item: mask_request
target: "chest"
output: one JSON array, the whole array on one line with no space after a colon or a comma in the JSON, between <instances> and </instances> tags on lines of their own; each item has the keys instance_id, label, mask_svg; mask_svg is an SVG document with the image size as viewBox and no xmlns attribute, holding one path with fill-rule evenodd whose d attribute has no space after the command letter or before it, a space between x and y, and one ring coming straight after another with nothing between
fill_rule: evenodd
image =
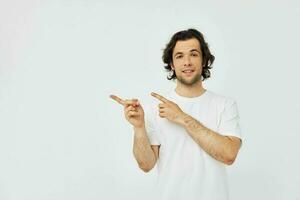
<instances>
[{"instance_id":1,"label":"chest","mask_svg":"<svg viewBox=\"0 0 300 200\"><path fill-rule=\"evenodd\" d=\"M178 124L171 122L167 119L158 117L157 121L158 123L158 127L161 143L165 145L178 147L186 145L193 143L192 139L187 132L184 127ZM206 127L214 131L218 131L218 125L220 121L220 115L217 107L212 105L208 103L204 104L181 104L180 102L176 104L186 113L191 116L202 124Z\"/></svg>"}]
</instances>

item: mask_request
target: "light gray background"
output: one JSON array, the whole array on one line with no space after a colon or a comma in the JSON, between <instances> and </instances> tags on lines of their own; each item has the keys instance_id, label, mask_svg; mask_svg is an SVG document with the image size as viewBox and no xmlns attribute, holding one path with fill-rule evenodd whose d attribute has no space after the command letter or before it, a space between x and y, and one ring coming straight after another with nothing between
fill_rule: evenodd
<instances>
[{"instance_id":1,"label":"light gray background","mask_svg":"<svg viewBox=\"0 0 300 200\"><path fill-rule=\"evenodd\" d=\"M299 200L300 170L299 152L299 124L300 98L298 86L300 33L299 22L299 3L290 1L153 1L84 1L50 0L46 1L30 0L0 0L0 200L57 200L70 199L74 200L91 199L139 199L150 200L153 186L156 176L155 169L146 175L139 170L132 153L132 127L124 120L122 107L108 98L110 93L126 98L138 98L143 102L151 98L150 92L163 93L175 87L173 82L167 81L161 60L162 50L174 32L191 27L197 28L203 32L216 58L211 79L204 84L207 89L233 98L238 102L244 139L244 144L234 165L228 167L230 189L232 200L270 199L275 200Z\"/></svg>"}]
</instances>

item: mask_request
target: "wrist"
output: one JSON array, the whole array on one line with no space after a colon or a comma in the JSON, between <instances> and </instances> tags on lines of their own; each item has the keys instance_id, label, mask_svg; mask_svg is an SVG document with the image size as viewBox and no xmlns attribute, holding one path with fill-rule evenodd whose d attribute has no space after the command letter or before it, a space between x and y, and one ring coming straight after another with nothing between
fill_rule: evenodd
<instances>
[{"instance_id":1,"label":"wrist","mask_svg":"<svg viewBox=\"0 0 300 200\"><path fill-rule=\"evenodd\" d=\"M134 130L138 130L136 131L141 130L145 129L145 123L140 124L142 125L133 126Z\"/></svg>"},{"instance_id":2,"label":"wrist","mask_svg":"<svg viewBox=\"0 0 300 200\"><path fill-rule=\"evenodd\" d=\"M135 133L144 132L146 129L145 124L144 124L137 126L133 126L133 129Z\"/></svg>"},{"instance_id":3,"label":"wrist","mask_svg":"<svg viewBox=\"0 0 300 200\"><path fill-rule=\"evenodd\" d=\"M184 127L186 127L188 121L191 117L191 116L183 112L182 112L179 118L179 124Z\"/></svg>"},{"instance_id":4,"label":"wrist","mask_svg":"<svg viewBox=\"0 0 300 200\"><path fill-rule=\"evenodd\" d=\"M136 126L132 127L134 128L134 135L137 136L142 136L146 134L146 129L144 124L140 126Z\"/></svg>"}]
</instances>

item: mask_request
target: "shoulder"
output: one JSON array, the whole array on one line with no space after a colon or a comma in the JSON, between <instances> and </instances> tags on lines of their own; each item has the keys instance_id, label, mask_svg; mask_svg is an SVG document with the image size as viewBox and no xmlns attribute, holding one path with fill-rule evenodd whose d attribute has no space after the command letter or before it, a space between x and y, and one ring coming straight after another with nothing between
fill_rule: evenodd
<instances>
[{"instance_id":1,"label":"shoulder","mask_svg":"<svg viewBox=\"0 0 300 200\"><path fill-rule=\"evenodd\" d=\"M208 94L208 95L211 103L214 104L222 110L223 110L228 107L230 107L234 105L236 105L236 100L231 97L216 93L212 91L207 90Z\"/></svg>"}]
</instances>

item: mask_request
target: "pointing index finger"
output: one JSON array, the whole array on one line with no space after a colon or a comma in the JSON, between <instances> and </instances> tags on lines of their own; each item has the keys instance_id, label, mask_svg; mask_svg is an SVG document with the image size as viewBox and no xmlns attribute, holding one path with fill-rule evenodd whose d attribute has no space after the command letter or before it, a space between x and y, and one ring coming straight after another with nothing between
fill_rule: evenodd
<instances>
[{"instance_id":1,"label":"pointing index finger","mask_svg":"<svg viewBox=\"0 0 300 200\"><path fill-rule=\"evenodd\" d=\"M133 107L138 107L140 104L138 100L139 99L124 100L115 95L110 95L110 99L111 98L116 101L120 104L126 107L130 105L135 106Z\"/></svg>"},{"instance_id":2,"label":"pointing index finger","mask_svg":"<svg viewBox=\"0 0 300 200\"><path fill-rule=\"evenodd\" d=\"M151 95L161 101L165 103L168 103L169 101L169 100L162 96L156 93L152 92Z\"/></svg>"},{"instance_id":3,"label":"pointing index finger","mask_svg":"<svg viewBox=\"0 0 300 200\"><path fill-rule=\"evenodd\" d=\"M115 95L110 95L110 99L111 98L120 104L124 106L125 105L125 101Z\"/></svg>"}]
</instances>

